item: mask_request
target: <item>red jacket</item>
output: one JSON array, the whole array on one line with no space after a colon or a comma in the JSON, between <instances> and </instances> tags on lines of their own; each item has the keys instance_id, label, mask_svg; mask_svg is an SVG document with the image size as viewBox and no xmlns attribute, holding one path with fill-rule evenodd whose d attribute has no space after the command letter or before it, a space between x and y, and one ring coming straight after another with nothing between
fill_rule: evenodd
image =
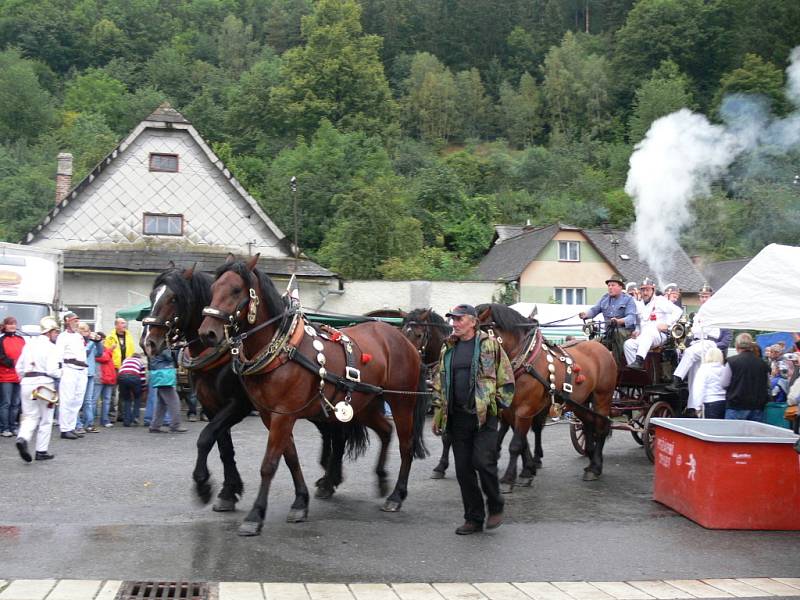
<instances>
[{"instance_id":1,"label":"red jacket","mask_svg":"<svg viewBox=\"0 0 800 600\"><path fill-rule=\"evenodd\" d=\"M113 385L117 383L117 372L113 362L112 349L105 347L102 356L97 356L95 360L99 365L99 383L109 385Z\"/></svg>"},{"instance_id":2,"label":"red jacket","mask_svg":"<svg viewBox=\"0 0 800 600\"><path fill-rule=\"evenodd\" d=\"M0 339L0 343L2 343L5 356L15 363L11 366L0 364L0 382L7 383L19 383L20 381L15 369L15 365L21 354L25 344L24 338L17 334L3 335Z\"/></svg>"}]
</instances>

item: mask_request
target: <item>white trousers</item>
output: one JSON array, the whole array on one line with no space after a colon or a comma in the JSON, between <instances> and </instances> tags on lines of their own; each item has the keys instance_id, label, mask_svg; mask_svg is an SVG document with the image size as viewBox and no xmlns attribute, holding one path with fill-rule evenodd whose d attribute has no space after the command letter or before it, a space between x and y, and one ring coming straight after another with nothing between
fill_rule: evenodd
<instances>
[{"instance_id":1,"label":"white trousers","mask_svg":"<svg viewBox=\"0 0 800 600\"><path fill-rule=\"evenodd\" d=\"M61 432L73 431L76 427L78 413L83 403L85 392L87 386L88 378L87 369L75 369L65 365L62 371L62 375L59 386L59 427Z\"/></svg>"},{"instance_id":2,"label":"white trousers","mask_svg":"<svg viewBox=\"0 0 800 600\"><path fill-rule=\"evenodd\" d=\"M636 338L630 338L624 342L624 351L627 364L633 363L637 356L644 359L651 348L658 347L664 344L667 340L667 334L659 331L654 327L645 327Z\"/></svg>"},{"instance_id":3,"label":"white trousers","mask_svg":"<svg viewBox=\"0 0 800 600\"><path fill-rule=\"evenodd\" d=\"M688 396L687 408L700 409L702 405L702 399L695 400L693 390L693 386L695 375L702 361L702 359L708 351L716 346L715 342L707 339L703 340L697 340L684 350L683 354L679 363L674 372L674 375L679 377L688 383L689 397Z\"/></svg>"},{"instance_id":4,"label":"white trousers","mask_svg":"<svg viewBox=\"0 0 800 600\"><path fill-rule=\"evenodd\" d=\"M48 401L32 399L32 391L42 384L27 384L23 382L21 386L21 420L18 437L30 442L35 431L37 435L35 448L36 452L47 452L49 445L52 427L54 407L48 409Z\"/></svg>"}]
</instances>

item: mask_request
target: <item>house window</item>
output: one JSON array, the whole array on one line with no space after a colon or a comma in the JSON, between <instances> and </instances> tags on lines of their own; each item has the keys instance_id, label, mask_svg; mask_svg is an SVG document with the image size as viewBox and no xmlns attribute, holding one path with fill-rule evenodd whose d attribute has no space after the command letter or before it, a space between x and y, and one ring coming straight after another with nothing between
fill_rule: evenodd
<instances>
[{"instance_id":1,"label":"house window","mask_svg":"<svg viewBox=\"0 0 800 600\"><path fill-rule=\"evenodd\" d=\"M178 172L178 154L171 154L151 153L149 161L149 170L159 172Z\"/></svg>"},{"instance_id":2,"label":"house window","mask_svg":"<svg viewBox=\"0 0 800 600\"><path fill-rule=\"evenodd\" d=\"M559 261L570 261L575 262L580 261L580 242L576 241L559 241Z\"/></svg>"},{"instance_id":3,"label":"house window","mask_svg":"<svg viewBox=\"0 0 800 600\"><path fill-rule=\"evenodd\" d=\"M90 329L94 332L96 324L96 320L97 306L70 306L69 309L77 315L82 323L89 325Z\"/></svg>"},{"instance_id":4,"label":"house window","mask_svg":"<svg viewBox=\"0 0 800 600\"><path fill-rule=\"evenodd\" d=\"M143 232L146 235L158 235L183 236L183 215L177 214L160 214L144 213Z\"/></svg>"},{"instance_id":5,"label":"house window","mask_svg":"<svg viewBox=\"0 0 800 600\"><path fill-rule=\"evenodd\" d=\"M585 304L586 293L585 288L554 288L554 297L557 304Z\"/></svg>"}]
</instances>

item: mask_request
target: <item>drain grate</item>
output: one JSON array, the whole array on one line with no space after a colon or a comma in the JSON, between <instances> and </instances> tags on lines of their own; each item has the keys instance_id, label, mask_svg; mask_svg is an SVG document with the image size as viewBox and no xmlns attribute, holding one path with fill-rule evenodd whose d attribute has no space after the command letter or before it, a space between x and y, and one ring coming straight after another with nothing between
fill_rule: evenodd
<instances>
[{"instance_id":1,"label":"drain grate","mask_svg":"<svg viewBox=\"0 0 800 600\"><path fill-rule=\"evenodd\" d=\"M203 583L176 581L125 581L114 600L146 600L169 599L194 600L209 600L209 587L207 583Z\"/></svg>"}]
</instances>

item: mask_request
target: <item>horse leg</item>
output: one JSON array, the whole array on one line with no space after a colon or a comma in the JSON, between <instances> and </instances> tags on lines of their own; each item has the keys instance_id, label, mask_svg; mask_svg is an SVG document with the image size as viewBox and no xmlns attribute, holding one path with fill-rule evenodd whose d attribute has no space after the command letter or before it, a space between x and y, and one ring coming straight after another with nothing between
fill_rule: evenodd
<instances>
[{"instance_id":1,"label":"horse leg","mask_svg":"<svg viewBox=\"0 0 800 600\"><path fill-rule=\"evenodd\" d=\"M287 522L292 523L302 522L306 521L308 513L309 497L309 492L306 486L300 465L300 463L295 444L294 445L293 435L283 455L285 463L290 470L295 489L295 499L287 516Z\"/></svg>"},{"instance_id":2,"label":"horse leg","mask_svg":"<svg viewBox=\"0 0 800 600\"><path fill-rule=\"evenodd\" d=\"M400 510L403 502L407 496L407 486L413 455L413 444L415 412L416 401L405 398L401 399L394 395L390 403L392 410L395 427L398 439L401 459L401 465L396 484L392 492L386 499L380 510L386 512L396 512Z\"/></svg>"},{"instance_id":3,"label":"horse leg","mask_svg":"<svg viewBox=\"0 0 800 600\"><path fill-rule=\"evenodd\" d=\"M547 409L538 414L534 419L532 427L532 430L534 434L535 445L534 454L534 465L537 469L542 467L543 450L542 445L542 434L548 414Z\"/></svg>"},{"instance_id":4,"label":"horse leg","mask_svg":"<svg viewBox=\"0 0 800 600\"><path fill-rule=\"evenodd\" d=\"M259 535L262 528L267 509L270 485L279 465L280 459L293 439L291 434L296 419L291 415L273 414L271 420L271 424L266 451L260 468L261 482L257 497L249 513L240 526L238 532L239 536L252 536Z\"/></svg>"},{"instance_id":5,"label":"horse leg","mask_svg":"<svg viewBox=\"0 0 800 600\"><path fill-rule=\"evenodd\" d=\"M379 437L381 444L375 471L378 481L378 494L381 498L388 493L389 489L388 476L385 467L392 431L392 425L382 412L382 406L383 400L379 398L371 403L359 416L362 423L367 427L373 430ZM397 418L395 415L395 406L391 406L395 427L397 424ZM376 405L380 401L380 406Z\"/></svg>"},{"instance_id":6,"label":"horse leg","mask_svg":"<svg viewBox=\"0 0 800 600\"><path fill-rule=\"evenodd\" d=\"M325 473L316 483L316 488L315 497L321 499L330 499L333 495L337 486L343 481L342 470L342 465L345 448L345 440L341 426L333 425L328 424L325 435L328 439L327 444L327 459L324 465Z\"/></svg>"},{"instance_id":7,"label":"horse leg","mask_svg":"<svg viewBox=\"0 0 800 600\"><path fill-rule=\"evenodd\" d=\"M214 415L201 432L196 443L197 453L195 466L192 477L195 483L195 492L204 505L210 501L213 490L210 473L207 464L207 459L211 450L222 434L244 418L236 408L242 409L237 402L231 402ZM220 455L224 465L228 459L227 451L224 457L224 451L220 447ZM231 460L232 458L232 443L231 445Z\"/></svg>"},{"instance_id":8,"label":"horse leg","mask_svg":"<svg viewBox=\"0 0 800 600\"><path fill-rule=\"evenodd\" d=\"M244 485L236 465L234 448L229 429L243 420L249 413L252 407L248 400L234 402L232 411L226 419L226 424L230 423L229 427L219 432L217 442L220 458L223 464L224 476L223 485L212 508L215 512L227 512L235 510L236 503L243 493Z\"/></svg>"},{"instance_id":9,"label":"horse leg","mask_svg":"<svg viewBox=\"0 0 800 600\"><path fill-rule=\"evenodd\" d=\"M512 439L509 445L509 461L507 469L500 481L501 493L512 493L517 477L517 462L520 456L524 451L527 444L527 433L531 425L531 419L515 416Z\"/></svg>"},{"instance_id":10,"label":"horse leg","mask_svg":"<svg viewBox=\"0 0 800 600\"><path fill-rule=\"evenodd\" d=\"M441 456L437 465L433 470L431 477L433 479L440 479L444 478L446 471L449 466L449 456L452 443L451 439L448 433L444 431L441 436L442 446L442 451Z\"/></svg>"}]
</instances>

